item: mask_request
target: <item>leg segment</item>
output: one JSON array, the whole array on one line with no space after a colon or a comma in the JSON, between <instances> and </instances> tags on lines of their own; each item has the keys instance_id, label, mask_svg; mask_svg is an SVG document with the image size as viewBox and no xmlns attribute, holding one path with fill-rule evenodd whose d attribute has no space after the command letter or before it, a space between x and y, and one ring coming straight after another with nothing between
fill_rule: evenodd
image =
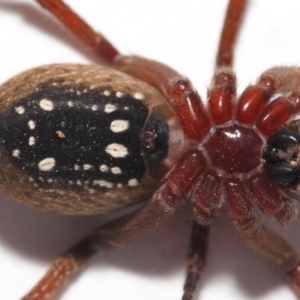
<instances>
[{"instance_id":1,"label":"leg segment","mask_svg":"<svg viewBox=\"0 0 300 300\"><path fill-rule=\"evenodd\" d=\"M83 240L73 247L66 253L55 261L51 268L42 279L22 300L43 300L50 299L56 291L64 285L69 277L73 274L91 257L97 252L93 244L93 235Z\"/></svg>"},{"instance_id":2,"label":"leg segment","mask_svg":"<svg viewBox=\"0 0 300 300\"><path fill-rule=\"evenodd\" d=\"M195 221L193 221L192 232L187 261L186 272L186 279L184 287L184 292L182 300L192 300L198 287L200 281L202 277L203 270L205 266L206 262L207 247L209 228L208 226L204 226L199 224Z\"/></svg>"},{"instance_id":3,"label":"leg segment","mask_svg":"<svg viewBox=\"0 0 300 300\"><path fill-rule=\"evenodd\" d=\"M241 96L238 104L237 113L237 120L249 124L256 124L256 125L264 135L269 136L274 133L289 120L292 116L300 111L300 95L299 91L300 81L300 69L293 67L275 67L264 72L260 77L256 85L248 87ZM279 97L270 103L268 103L275 92L286 94L285 96Z\"/></svg>"},{"instance_id":4,"label":"leg segment","mask_svg":"<svg viewBox=\"0 0 300 300\"><path fill-rule=\"evenodd\" d=\"M231 0L228 6L222 33L218 51L216 63L217 67L232 67L234 47L240 27L245 9L246 8L247 0Z\"/></svg>"},{"instance_id":5,"label":"leg segment","mask_svg":"<svg viewBox=\"0 0 300 300\"><path fill-rule=\"evenodd\" d=\"M268 178L267 174L261 174L252 180L251 184L255 203L262 212L266 215L270 217L274 217L277 221L284 225L293 221L297 220L298 214L298 210L296 206L287 198L285 198L279 194L278 190L278 186Z\"/></svg>"},{"instance_id":6,"label":"leg segment","mask_svg":"<svg viewBox=\"0 0 300 300\"><path fill-rule=\"evenodd\" d=\"M273 76L270 74L263 74L259 79L256 85L250 86L246 89L240 97L237 107L237 114L236 116L237 120L244 123L253 125L256 124L259 114L257 113L263 111L268 102L269 102L271 97L279 87L280 84L277 76Z\"/></svg>"},{"instance_id":7,"label":"leg segment","mask_svg":"<svg viewBox=\"0 0 300 300\"><path fill-rule=\"evenodd\" d=\"M213 80L213 84L212 88L208 91L208 106L212 121L216 124L220 124L225 123L232 120L233 110L233 106L235 101L236 91L236 80L235 76L231 70L232 69L225 69L225 68L220 71L217 70L214 76Z\"/></svg>"},{"instance_id":8,"label":"leg segment","mask_svg":"<svg viewBox=\"0 0 300 300\"><path fill-rule=\"evenodd\" d=\"M189 188L193 180L198 174L202 161L202 157L196 152L188 152L170 173L167 178L165 185L160 188L146 205L136 212L102 226L88 237L72 248L64 255L55 261L52 267L45 276L30 293L23 298L23 300L42 300L51 299L52 295L62 286L66 283L70 276L76 272L89 258L99 251L111 249L118 247L145 234L152 229L156 227L164 220L173 214L184 201L185 195Z\"/></svg>"},{"instance_id":9,"label":"leg segment","mask_svg":"<svg viewBox=\"0 0 300 300\"><path fill-rule=\"evenodd\" d=\"M67 5L61 0L35 0L54 15L67 27L79 38L86 44L92 48L92 49L109 63L113 63L116 57L120 54L110 42L104 38L104 36L96 32Z\"/></svg>"},{"instance_id":10,"label":"leg segment","mask_svg":"<svg viewBox=\"0 0 300 300\"><path fill-rule=\"evenodd\" d=\"M274 133L291 118L291 116L299 112L300 110L300 95L299 91L300 83L300 68L292 67L274 67L264 72L261 76L261 78L273 78L276 85L276 89L278 93L282 93L287 95L278 98L268 105L260 116L257 122L257 126L264 134L269 136Z\"/></svg>"},{"instance_id":11,"label":"leg segment","mask_svg":"<svg viewBox=\"0 0 300 300\"><path fill-rule=\"evenodd\" d=\"M280 237L270 230L262 225L257 216L251 203L250 197L242 184L237 180L233 180L228 182L226 187L228 199L228 211L230 216L233 220L239 232L246 242L255 252L268 259L281 268L289 275L292 277L294 285L300 290L300 257L293 248L287 241Z\"/></svg>"},{"instance_id":12,"label":"leg segment","mask_svg":"<svg viewBox=\"0 0 300 300\"><path fill-rule=\"evenodd\" d=\"M269 136L273 134L281 128L292 116L300 111L300 93L293 92L288 96L280 97L270 103L260 115L257 122L257 127L261 132L267 136Z\"/></svg>"},{"instance_id":13,"label":"leg segment","mask_svg":"<svg viewBox=\"0 0 300 300\"><path fill-rule=\"evenodd\" d=\"M192 192L189 198L193 206L193 216L194 220L200 224L208 226L214 221L219 211L222 204L222 192L221 187L219 183L219 178L215 177L217 176L211 172L206 172L201 180L197 180L191 188Z\"/></svg>"}]
</instances>

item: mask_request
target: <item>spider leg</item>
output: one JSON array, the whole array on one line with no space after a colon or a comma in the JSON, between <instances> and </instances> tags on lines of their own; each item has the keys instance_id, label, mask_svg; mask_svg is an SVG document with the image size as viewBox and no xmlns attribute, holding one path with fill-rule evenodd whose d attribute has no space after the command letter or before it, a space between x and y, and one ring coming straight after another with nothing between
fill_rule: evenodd
<instances>
[{"instance_id":1,"label":"spider leg","mask_svg":"<svg viewBox=\"0 0 300 300\"><path fill-rule=\"evenodd\" d=\"M219 184L219 178L212 172L207 172L200 181L198 178L191 188L192 192L189 198L193 206L193 217L195 221L204 226L208 226L214 221L218 214L224 198L222 194L222 185Z\"/></svg>"},{"instance_id":2,"label":"spider leg","mask_svg":"<svg viewBox=\"0 0 300 300\"><path fill-rule=\"evenodd\" d=\"M283 96L279 97L269 104L268 104L260 115L257 121L257 126L264 134L268 136L274 133L290 119L292 115L297 114L300 110L300 95L299 91L300 81L300 68L292 67L274 67L264 72L261 77L272 77L275 83L277 92L283 94Z\"/></svg>"},{"instance_id":3,"label":"spider leg","mask_svg":"<svg viewBox=\"0 0 300 300\"><path fill-rule=\"evenodd\" d=\"M239 232L246 242L255 252L268 259L281 268L289 275L291 276L294 283L300 291L300 257L289 243L269 229L263 226L258 218L252 205L249 193L245 187L243 182L238 180L232 179L227 182L228 213L233 220Z\"/></svg>"},{"instance_id":4,"label":"spider leg","mask_svg":"<svg viewBox=\"0 0 300 300\"><path fill-rule=\"evenodd\" d=\"M216 124L222 124L227 122L232 119L233 111L234 100L236 96L236 79L234 74L230 68L224 68L217 70L214 76L212 86L208 93L208 106L212 121Z\"/></svg>"},{"instance_id":5,"label":"spider leg","mask_svg":"<svg viewBox=\"0 0 300 300\"><path fill-rule=\"evenodd\" d=\"M263 73L261 77L272 76L274 79L277 78L278 86L278 92L281 93L289 93L294 90L297 91L299 90L300 82L300 68L298 67L274 67L267 70Z\"/></svg>"},{"instance_id":6,"label":"spider leg","mask_svg":"<svg viewBox=\"0 0 300 300\"><path fill-rule=\"evenodd\" d=\"M192 192L189 196L189 200L193 205L193 212L194 218L186 268L186 278L182 300L192 300L201 280L204 267L205 268L209 229L209 225L214 221L221 206L223 198L222 195L222 189L217 177L212 172L205 172L206 165L204 167L204 174L198 174L194 184L190 188Z\"/></svg>"},{"instance_id":7,"label":"spider leg","mask_svg":"<svg viewBox=\"0 0 300 300\"><path fill-rule=\"evenodd\" d=\"M186 278L184 286L184 292L182 300L192 300L194 295L197 290L200 281L202 276L203 270L205 266L206 261L207 247L209 228L208 226L204 226L199 224L195 221L193 221L192 230L189 249L187 260L186 271Z\"/></svg>"},{"instance_id":8,"label":"spider leg","mask_svg":"<svg viewBox=\"0 0 300 300\"><path fill-rule=\"evenodd\" d=\"M198 175L200 167L203 162L203 158L197 151L190 151L184 155L173 170L169 174L164 185L153 195L151 200L147 204L137 211L129 215L103 225L88 237L81 241L62 256L56 260L50 269L42 279L22 300L40 300L51 299L52 295L62 286L66 283L70 276L76 272L88 259L99 251L107 250L119 247L124 244L143 235L160 224L164 220L173 214L184 201L185 196L194 178Z\"/></svg>"},{"instance_id":9,"label":"spider leg","mask_svg":"<svg viewBox=\"0 0 300 300\"><path fill-rule=\"evenodd\" d=\"M274 217L278 221L282 224L286 224L296 220L298 216L298 210L296 206L289 199L284 197L279 194L278 190L278 186L270 180L266 174L260 174L251 181L252 190L254 197L255 204L260 208L262 212L268 216Z\"/></svg>"},{"instance_id":10,"label":"spider leg","mask_svg":"<svg viewBox=\"0 0 300 300\"><path fill-rule=\"evenodd\" d=\"M234 48L235 44L243 17L245 9L247 4L247 0L231 0L228 6L221 36L221 38L217 55L216 63L217 67L228 67L232 66L234 53Z\"/></svg>"},{"instance_id":11,"label":"spider leg","mask_svg":"<svg viewBox=\"0 0 300 300\"><path fill-rule=\"evenodd\" d=\"M68 28L80 39L87 45L91 47L99 56L105 59L109 63L113 63L114 59L120 54L112 44L101 34L96 32L66 4L61 0L36 0L39 4L48 10L54 15Z\"/></svg>"}]
</instances>

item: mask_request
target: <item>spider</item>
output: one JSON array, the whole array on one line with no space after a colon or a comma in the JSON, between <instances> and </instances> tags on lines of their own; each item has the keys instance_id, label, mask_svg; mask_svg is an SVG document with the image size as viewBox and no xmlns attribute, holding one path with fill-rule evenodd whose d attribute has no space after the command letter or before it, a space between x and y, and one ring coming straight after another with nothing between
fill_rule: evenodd
<instances>
[{"instance_id":1,"label":"spider","mask_svg":"<svg viewBox=\"0 0 300 300\"><path fill-rule=\"evenodd\" d=\"M185 150L184 158L180 162L184 165L182 166L179 162L173 171L169 174L166 180L167 184L169 183L169 188L172 183L172 187L173 192L177 190L176 186L180 186L180 184L191 184L193 185L193 191L190 195L190 192L187 191L186 190L184 194L181 190L180 193L176 192L175 195L181 196L179 198L181 198L183 193L186 198L188 195L192 202L197 200L194 200L199 198L195 195L199 192L198 188L199 189L204 189L202 188L207 186L202 184L200 187L194 180L196 178L201 178L198 176L204 176L203 174L211 174L207 171L208 172L204 171L202 175L198 174L199 170L197 168L196 174L192 176L194 179L189 183L189 179L185 178L181 178L179 182L176 182L177 175L184 175L190 177L192 173L187 174L187 170L189 169L186 164L186 163L190 157L191 160L192 158L192 165L194 165L194 161L193 159L199 159L200 161L199 165L206 165L206 163L202 156L202 155L196 153L203 153L202 152L203 147L208 147L211 149L219 148L217 147L211 147L205 145L207 145L213 140L214 136L218 135L216 139L218 143L224 131L223 127L221 132L220 128L224 125L219 125L215 132L210 138L206 140L205 138L208 137L208 129L210 128L207 128L207 132L203 133L203 136L196 136L198 137L192 136L190 137L191 143L193 146L193 140L198 139L199 139L201 143L200 146L196 146L196 148L199 148L197 151L196 149L192 147L192 151L191 149ZM245 133L246 131L248 135L252 138L253 143L255 143L259 146L257 148L256 146L254 151L262 153L262 150L265 145L264 140L263 140L261 135L263 130L267 130L265 126L259 125L260 130L260 134L258 135L250 133L253 132L249 128L249 126L243 126L244 130L240 130L240 125L230 125L229 130L226 135L239 135ZM267 210L267 205L263 206L263 204L258 201L257 205L262 204L261 208L264 212L269 214L276 218L283 223L285 223L293 219L294 215L293 216L294 208L292 207L289 212L289 201L287 201L287 203L284 201L283 205L287 205L281 210L277 209L278 208ZM270 191L272 191L273 194L275 190L270 187L271 183L268 183L270 179L265 177L265 175L259 175L259 181L256 176L256 175L251 173L253 171L251 171L249 177L251 178L247 178L251 183L251 191L255 190L256 192L256 198L258 198L257 192L258 193L259 193L261 189L268 187ZM205 225L204 228L198 226L196 223L194 224L195 228L194 233L199 233L200 230L200 236L204 235L205 236L206 236L207 228L206 226L212 221L212 216L200 213L204 211L199 210L197 216L196 220L198 220L200 224ZM220 184L218 189L217 190L221 189L223 190L228 189L227 194L231 191L229 187L229 186L234 188L241 189L241 185L235 185L232 183L236 183L237 177L239 181L240 180L240 176L235 177L236 174L232 176L231 175L225 176L223 171L220 172L218 166L218 175L217 177L225 178L223 177L226 177L228 181L230 177L230 185L225 187L224 183ZM240 223L236 220L237 216L241 216L241 212L240 211L237 215L233 214L232 209L236 207L236 203L232 206L231 207L229 202L228 206L229 208L229 212L231 212L231 216L236 222L240 229L241 233L244 233L244 237L246 238L245 236L244 227L242 228ZM222 156L218 153L213 152L209 155L215 157L216 161L218 161L218 159L220 164L226 164L227 164L227 160L229 156L227 156L226 160L222 160ZM274 79L274 75L272 72L275 72L277 75L277 71L273 69L270 76L268 72L267 76L263 76L262 84L264 84L265 80L269 81L271 77L272 81L276 81L272 79ZM269 136L273 133L277 131L285 122L282 122L282 124L275 126L275 130L274 128L272 132L263 132L263 136ZM188 133L197 135L202 132L203 127L197 129L188 131ZM258 252L262 251L262 247L257 248L257 244L255 243L254 245L253 240L251 240L247 239L249 244L253 247L255 247ZM212 120L215 122L219 122L221 117L223 117L223 113L225 111L222 111L222 113L218 116L211 116ZM257 153L252 156L256 158L254 159L249 161L250 167L248 166L251 170L254 169L255 169L252 164L256 159ZM221 65L226 67L230 67L231 66L231 62L222 62L218 65L220 66ZM233 79L231 73L225 69L224 73L225 71L226 76L231 77L229 79L230 83ZM273 158L272 154L268 154L268 151L266 155L266 160L272 161L270 160ZM205 120L205 114L202 116L197 118L197 121L201 120ZM161 191L163 190L158 190L160 191L155 194L157 198L159 198L162 192ZM246 167L240 163L240 165L236 165L237 169ZM231 166L234 165L235 161L234 162L235 158L231 157ZM212 189L210 188L207 192L211 197L212 193ZM270 146L272 151L273 150L274 142L270 142ZM259 169L263 171L263 167L261 163L259 163ZM211 178L216 179L213 174L213 176L207 176L203 178ZM229 87L229 94L230 92L234 93L234 88L230 89ZM222 120L222 124L227 123L229 119L224 120L226 121ZM197 208L201 208L202 202L200 203L196 203L198 204ZM245 189L242 193L239 189L239 191L238 195L245 193ZM186 294L190 293L188 292L189 285L187 285ZM247 160L248 156L243 159L243 163ZM175 172L177 167L178 168L179 168L180 172ZM214 98L212 96L213 92L211 92L210 99ZM214 217L215 212L211 210L213 217ZM232 170L227 172L231 173L230 174L236 170ZM280 212L279 214L275 213L273 214L271 213L275 211L276 212ZM281 194L280 197L275 195L275 199L279 197L281 199ZM295 131L295 127L291 127L292 130ZM278 158L275 155L275 157L276 163ZM251 116L251 121L255 119ZM204 125L209 123L204 121ZM217 172L215 167L213 172ZM190 126L190 120L187 125ZM234 144L234 148L238 147ZM220 203L216 203L217 207ZM220 77L221 77L225 74L221 74ZM218 80L218 77L215 77L216 80ZM205 243L205 240L203 239L203 243ZM216 181L221 182L219 179ZM250 116L247 113L246 116ZM189 168L192 170L192 166ZM279 172L275 172L275 176L277 173ZM261 195L259 199L260 201L261 199ZM217 199L221 199L218 196ZM157 216L157 210L155 215ZM153 222L156 219L152 219ZM223 168L225 167L222 165L222 169ZM200 148L201 151L199 152L199 150ZM182 169L180 169L181 165ZM174 187L174 183L175 181L175 185ZM202 191L201 196L203 192L203 190ZM195 254L194 252L191 254ZM30 297L27 299L31 299ZM183 122L181 123L184 123L184 119ZM231 2L234 3L234 1ZM270 84L270 82L267 83ZM226 168L228 168L227 165ZM280 200L277 201L280 202ZM163 213L163 211L160 212ZM92 242L95 243L95 241ZM190 248L193 249L193 247ZM286 250L285 253L287 253ZM254 173L257 171L253 172ZM203 180L205 179L200 179ZM221 179L224 180L226 179ZM122 238L124 237L123 235ZM176 199L177 200L177 196Z\"/></svg>"}]
</instances>

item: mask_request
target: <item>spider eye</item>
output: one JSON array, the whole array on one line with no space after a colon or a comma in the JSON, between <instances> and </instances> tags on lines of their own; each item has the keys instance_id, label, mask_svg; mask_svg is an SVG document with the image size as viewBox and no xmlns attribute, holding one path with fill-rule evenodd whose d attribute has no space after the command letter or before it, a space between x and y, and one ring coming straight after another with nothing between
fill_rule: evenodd
<instances>
[{"instance_id":1,"label":"spider eye","mask_svg":"<svg viewBox=\"0 0 300 300\"><path fill-rule=\"evenodd\" d=\"M284 129L279 131L273 135L268 139L267 144L263 152L263 158L265 161L265 169L269 176L275 180L279 182L286 183L290 183L298 179L300 174L299 170L300 160L299 162L300 137L300 133L293 131Z\"/></svg>"}]
</instances>

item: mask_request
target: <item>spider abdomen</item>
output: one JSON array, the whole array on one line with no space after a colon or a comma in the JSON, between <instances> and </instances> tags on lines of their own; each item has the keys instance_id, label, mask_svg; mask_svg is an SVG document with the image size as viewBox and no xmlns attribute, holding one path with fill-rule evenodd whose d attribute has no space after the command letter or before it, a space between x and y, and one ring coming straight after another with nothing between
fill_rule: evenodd
<instances>
[{"instance_id":1,"label":"spider abdomen","mask_svg":"<svg viewBox=\"0 0 300 300\"><path fill-rule=\"evenodd\" d=\"M122 73L102 67L75 65L53 65L30 70L12 79L0 88L0 105L1 123L0 128L1 150L0 148L2 174L0 177L2 189L18 200L42 209L67 214L92 214L119 208L137 202L151 194L157 187L161 178L173 165L183 150L184 142L182 131L173 113L168 107L160 93L148 85ZM174 135L176 135L176 149L174 145Z\"/></svg>"}]
</instances>

